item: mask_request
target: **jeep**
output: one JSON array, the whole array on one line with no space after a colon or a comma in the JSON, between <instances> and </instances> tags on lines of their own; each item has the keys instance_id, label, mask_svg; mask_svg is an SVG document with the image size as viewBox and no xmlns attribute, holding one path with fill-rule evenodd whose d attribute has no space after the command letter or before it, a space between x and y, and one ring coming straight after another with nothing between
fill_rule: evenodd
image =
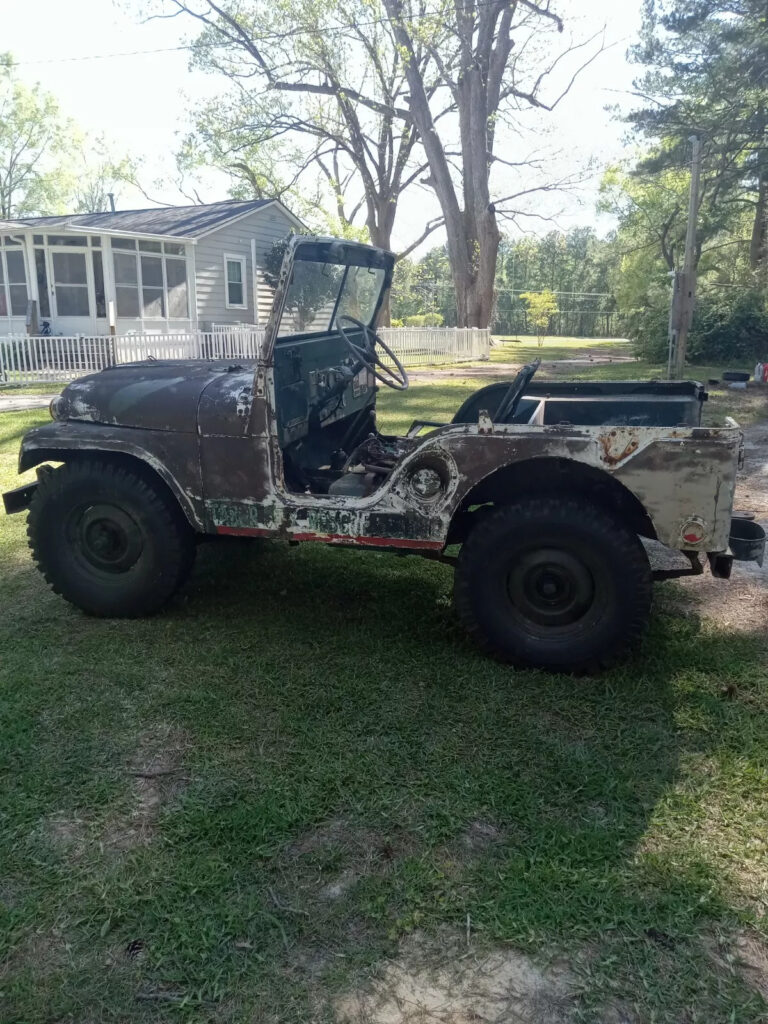
<instances>
[{"instance_id":1,"label":"jeep","mask_svg":"<svg viewBox=\"0 0 768 1024\"><path fill-rule=\"evenodd\" d=\"M113 366L70 383L51 404L52 423L28 431L21 442L19 472L38 466L37 481L3 495L7 513L28 510L28 535L33 558L53 590L92 616L134 616L156 613L171 599L191 570L197 541L208 534L384 550L442 560L454 567L455 612L483 650L515 664L576 673L593 671L623 656L640 639L648 621L653 579L702 573L705 555L715 576L728 576L735 551L729 547L735 479L743 444L738 423L701 427L705 389L697 382L556 382L535 380L536 362L471 394L446 424L417 419L403 437L379 432L375 401L380 385L403 392L409 385L407 370L374 328L392 279L394 256L382 249L342 240L296 236L287 248L262 349L256 361L145 361ZM760 531L747 546L746 557L761 560L765 536ZM654 546L668 548L665 568L654 568L648 554Z\"/></svg>"}]
</instances>

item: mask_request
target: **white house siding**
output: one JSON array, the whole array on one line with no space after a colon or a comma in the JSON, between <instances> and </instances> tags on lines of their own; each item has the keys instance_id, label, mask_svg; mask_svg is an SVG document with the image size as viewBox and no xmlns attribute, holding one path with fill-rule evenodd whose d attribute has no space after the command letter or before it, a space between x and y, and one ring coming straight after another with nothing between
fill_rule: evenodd
<instances>
[{"instance_id":1,"label":"white house siding","mask_svg":"<svg viewBox=\"0 0 768 1024\"><path fill-rule=\"evenodd\" d=\"M287 237L294 227L293 222L280 210L274 207L267 207L262 210L257 210L240 220L220 228L198 240L194 254L196 273L197 313L201 329L209 329L212 323L266 323L272 304L272 292L259 268L264 255L274 242ZM225 254L246 259L246 291L247 308L239 309L227 308L224 264ZM255 244L257 268L255 278L252 257L252 239ZM254 316L254 289L257 297L258 318Z\"/></svg>"}]
</instances>

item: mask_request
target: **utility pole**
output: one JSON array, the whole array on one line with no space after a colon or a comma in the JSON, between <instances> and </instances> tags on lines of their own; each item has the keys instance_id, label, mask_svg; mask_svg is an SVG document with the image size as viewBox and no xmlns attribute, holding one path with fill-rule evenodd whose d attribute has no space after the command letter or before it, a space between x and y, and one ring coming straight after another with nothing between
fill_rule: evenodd
<instances>
[{"instance_id":1,"label":"utility pole","mask_svg":"<svg viewBox=\"0 0 768 1024\"><path fill-rule=\"evenodd\" d=\"M670 313L668 375L669 379L682 379L685 373L685 362L688 334L694 312L696 288L696 265L695 256L697 219L699 199L701 162L701 144L698 137L691 136L692 152L689 204L683 270L674 272L672 301Z\"/></svg>"}]
</instances>

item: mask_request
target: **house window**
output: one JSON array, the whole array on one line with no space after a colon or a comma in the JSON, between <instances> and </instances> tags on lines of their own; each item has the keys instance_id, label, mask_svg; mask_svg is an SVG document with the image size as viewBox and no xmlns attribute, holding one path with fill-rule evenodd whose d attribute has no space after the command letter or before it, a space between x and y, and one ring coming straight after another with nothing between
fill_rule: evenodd
<instances>
[{"instance_id":1,"label":"house window","mask_svg":"<svg viewBox=\"0 0 768 1024\"><path fill-rule=\"evenodd\" d=\"M186 263L185 259L166 258L165 262L168 302L168 315L172 318L188 318L187 280L186 275Z\"/></svg>"},{"instance_id":2,"label":"house window","mask_svg":"<svg viewBox=\"0 0 768 1024\"><path fill-rule=\"evenodd\" d=\"M225 255L224 259L225 265L226 289L226 307L245 309L247 304L245 297L246 262L245 258L235 256Z\"/></svg>"},{"instance_id":3,"label":"house window","mask_svg":"<svg viewBox=\"0 0 768 1024\"><path fill-rule=\"evenodd\" d=\"M172 318L188 318L187 266L184 245L144 240L131 240L112 238L117 313L118 317L151 319Z\"/></svg>"},{"instance_id":4,"label":"house window","mask_svg":"<svg viewBox=\"0 0 768 1024\"><path fill-rule=\"evenodd\" d=\"M27 303L27 291L26 270L23 252L19 242L9 237L4 237L0 249L0 315L25 316Z\"/></svg>"}]
</instances>

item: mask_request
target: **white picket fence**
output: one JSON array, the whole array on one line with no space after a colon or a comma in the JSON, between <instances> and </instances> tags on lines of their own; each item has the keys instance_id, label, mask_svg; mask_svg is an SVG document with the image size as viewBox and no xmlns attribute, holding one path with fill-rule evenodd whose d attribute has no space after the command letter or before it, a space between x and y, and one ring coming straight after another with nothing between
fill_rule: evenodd
<instances>
[{"instance_id":1,"label":"white picket fence","mask_svg":"<svg viewBox=\"0 0 768 1024\"><path fill-rule=\"evenodd\" d=\"M406 328L382 328L378 332L386 343L395 353L405 366L417 366L447 364L458 362L488 360L490 353L490 330L477 328L453 328L449 327L429 328Z\"/></svg>"},{"instance_id":2,"label":"white picket fence","mask_svg":"<svg viewBox=\"0 0 768 1024\"><path fill-rule=\"evenodd\" d=\"M146 360L219 359L256 360L265 330L252 327L250 331L239 330L160 335L135 334L120 336L7 336L0 339L0 386L48 383L60 384L103 369L112 365Z\"/></svg>"},{"instance_id":3,"label":"white picket fence","mask_svg":"<svg viewBox=\"0 0 768 1024\"><path fill-rule=\"evenodd\" d=\"M0 338L0 385L59 384L103 369L112 365L155 358L159 360L210 359L256 360L266 332L263 328L236 325L227 331L221 324L214 331L163 335L136 334L121 336L37 336L15 335ZM489 358L490 336L489 330L449 328L388 328L380 330L381 336L407 367L482 360Z\"/></svg>"}]
</instances>

